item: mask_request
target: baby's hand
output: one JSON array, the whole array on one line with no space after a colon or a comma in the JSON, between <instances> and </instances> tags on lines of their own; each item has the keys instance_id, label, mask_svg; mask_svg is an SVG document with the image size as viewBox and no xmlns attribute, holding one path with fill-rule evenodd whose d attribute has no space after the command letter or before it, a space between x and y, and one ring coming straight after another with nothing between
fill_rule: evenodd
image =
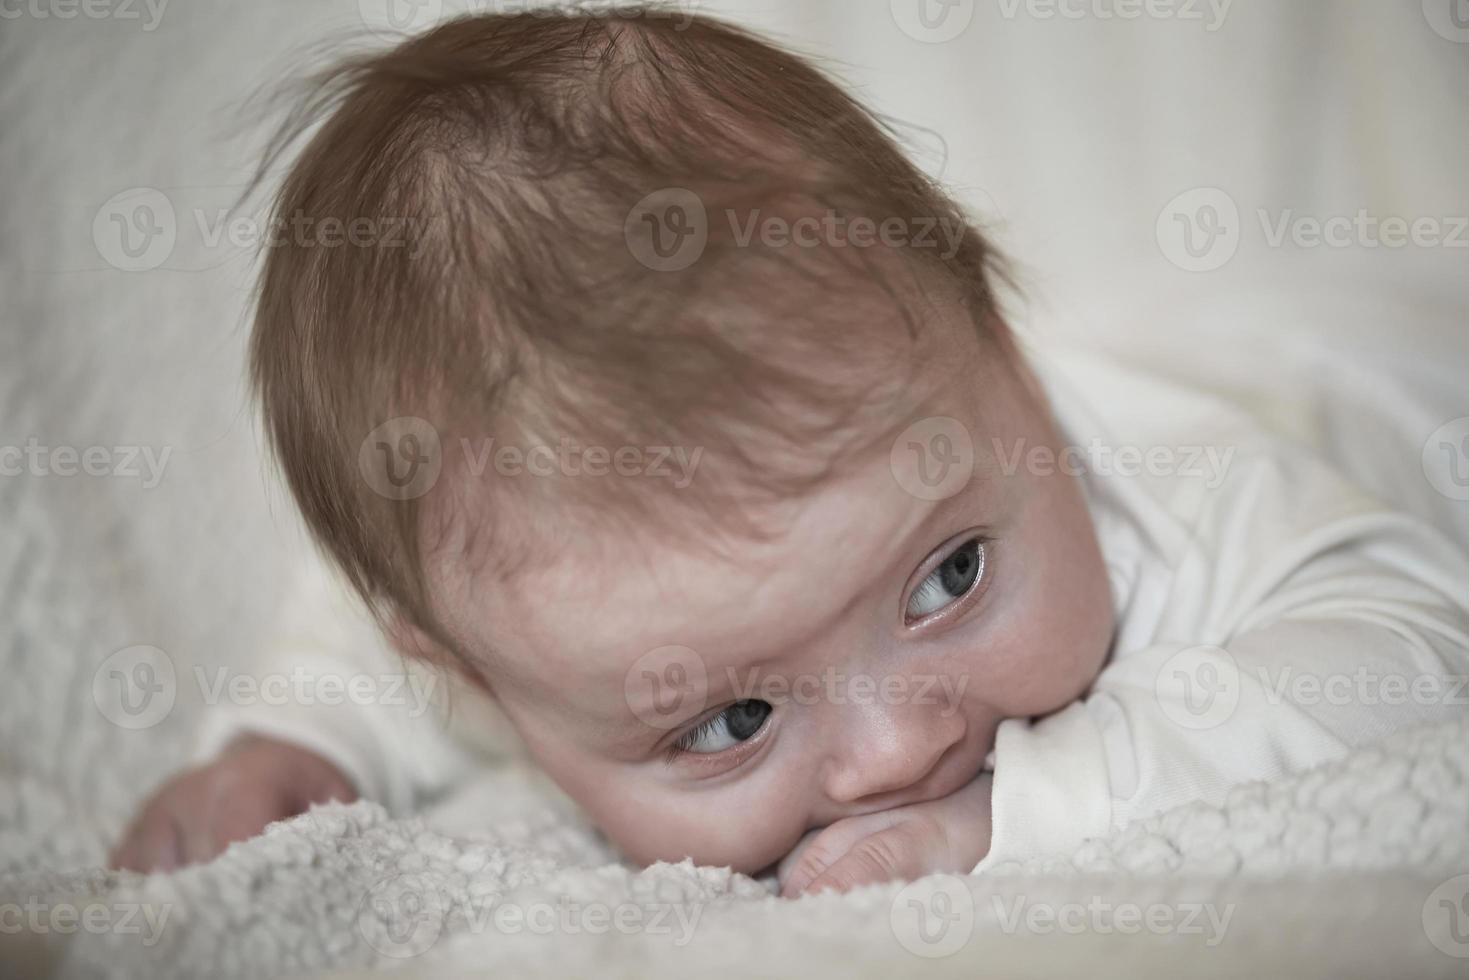
<instances>
[{"instance_id":1,"label":"baby's hand","mask_svg":"<svg viewBox=\"0 0 1469 980\"><path fill-rule=\"evenodd\" d=\"M331 763L306 748L269 738L252 736L235 741L212 762L169 779L144 805L109 858L109 866L145 872L170 869L211 859L232 842L257 835L267 824L303 813L311 804L331 800L352 802L358 795L346 777Z\"/></svg>"},{"instance_id":2,"label":"baby's hand","mask_svg":"<svg viewBox=\"0 0 1469 980\"><path fill-rule=\"evenodd\" d=\"M982 773L974 781L945 798L841 820L808 835L781 863L777 871L783 897L791 898L828 889L843 891L866 884L915 879L934 872L969 873L988 851L991 837L991 810L992 773Z\"/></svg>"}]
</instances>

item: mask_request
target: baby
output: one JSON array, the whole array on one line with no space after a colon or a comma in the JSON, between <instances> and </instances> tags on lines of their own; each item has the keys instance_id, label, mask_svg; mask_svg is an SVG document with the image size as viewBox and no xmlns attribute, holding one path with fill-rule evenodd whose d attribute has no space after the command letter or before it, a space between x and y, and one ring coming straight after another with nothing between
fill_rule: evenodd
<instances>
[{"instance_id":1,"label":"baby","mask_svg":"<svg viewBox=\"0 0 1469 980\"><path fill-rule=\"evenodd\" d=\"M253 376L272 444L309 528L374 624L363 632L304 589L302 627L271 656L319 675L366 676L401 652L415 676L442 680L432 713L379 705L214 711L201 765L164 785L141 810L113 860L143 870L197 861L319 801L367 796L409 811L484 765L494 714L512 724L527 752L627 857L775 870L786 896L1058 853L1139 817L1338 757L1350 747L1454 710L1452 701L1299 698L1292 676L1350 674L1452 679L1469 659L1464 557L1424 525L1353 488L1303 445L1288 446L1224 400L1093 359L1024 357L997 307L995 255L961 210L914 167L876 120L810 65L728 25L647 11L608 19L576 13L469 17L331 72L276 154L319 121L281 189L276 214L418 229L412 245L284 243L267 254L252 345ZM1202 446L1198 466L1153 466L1159 450Z\"/></svg>"}]
</instances>

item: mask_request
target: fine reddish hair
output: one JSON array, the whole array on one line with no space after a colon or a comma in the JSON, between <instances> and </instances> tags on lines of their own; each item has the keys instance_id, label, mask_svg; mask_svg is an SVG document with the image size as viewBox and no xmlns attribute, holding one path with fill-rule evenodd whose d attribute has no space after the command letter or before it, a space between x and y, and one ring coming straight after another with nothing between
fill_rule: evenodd
<instances>
[{"instance_id":1,"label":"fine reddish hair","mask_svg":"<svg viewBox=\"0 0 1469 980\"><path fill-rule=\"evenodd\" d=\"M329 247L288 236L265 253L250 353L252 379L274 455L314 537L376 612L416 626L451 651L455 643L434 612L427 559L451 541L508 569L528 551L523 520L481 514L455 533L480 498L452 447L460 437L554 438L563 432L602 445L698 445L712 461L698 488L669 508L649 481L586 480L554 491L567 508L586 495L606 514L620 498L659 514L752 490L787 495L825 476L854 450L903 425L915 345L931 317L925 303L946 302L999 357L1013 354L993 293L996 257L956 204L907 159L886 127L812 65L742 30L705 18L641 8L610 15L541 12L459 18L388 50L346 61L320 76L276 138L261 172L304 140L274 201L274 220L356 223L362 240ZM786 248L740 238L738 215L794 219L832 214L874 221L941 222L964 231L954 247ZM361 470L363 439L390 419L426 419L440 436L442 475L429 492L401 500L376 488ZM706 207L708 247L687 268L652 267L632 244L640 203L673 187ZM551 490L522 483L499 493L502 505Z\"/></svg>"}]
</instances>

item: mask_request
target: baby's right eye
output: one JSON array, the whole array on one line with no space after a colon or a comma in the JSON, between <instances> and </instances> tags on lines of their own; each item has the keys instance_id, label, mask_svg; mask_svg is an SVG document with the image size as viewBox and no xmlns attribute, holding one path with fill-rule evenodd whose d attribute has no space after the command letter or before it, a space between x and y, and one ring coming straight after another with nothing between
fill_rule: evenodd
<instances>
[{"instance_id":1,"label":"baby's right eye","mask_svg":"<svg viewBox=\"0 0 1469 980\"><path fill-rule=\"evenodd\" d=\"M753 737L761 730L772 711L771 704L761 700L742 700L732 704L681 736L673 746L674 752L686 752L696 754L714 754L728 749Z\"/></svg>"}]
</instances>

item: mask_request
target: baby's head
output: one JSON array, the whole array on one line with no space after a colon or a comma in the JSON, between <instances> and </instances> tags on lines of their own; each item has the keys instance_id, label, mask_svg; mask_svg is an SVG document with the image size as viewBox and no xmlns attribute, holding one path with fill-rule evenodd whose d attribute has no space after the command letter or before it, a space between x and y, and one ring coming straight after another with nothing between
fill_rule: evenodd
<instances>
[{"instance_id":1,"label":"baby's head","mask_svg":"<svg viewBox=\"0 0 1469 980\"><path fill-rule=\"evenodd\" d=\"M781 858L809 830L851 816L948 795L977 775L1001 719L1050 713L1083 693L1098 671L1113 630L1104 568L1076 479L1008 463L1058 439L1046 405L994 305L988 246L867 113L809 65L741 32L706 20L666 19L646 10L641 17L532 14L467 18L330 74L300 120L326 119L294 164L277 203L279 219L340 220L348 238L336 247L288 240L267 254L252 349L254 377L275 451L312 532L406 650L446 663L494 695L539 763L633 859L697 859L755 872Z\"/></svg>"}]
</instances>

